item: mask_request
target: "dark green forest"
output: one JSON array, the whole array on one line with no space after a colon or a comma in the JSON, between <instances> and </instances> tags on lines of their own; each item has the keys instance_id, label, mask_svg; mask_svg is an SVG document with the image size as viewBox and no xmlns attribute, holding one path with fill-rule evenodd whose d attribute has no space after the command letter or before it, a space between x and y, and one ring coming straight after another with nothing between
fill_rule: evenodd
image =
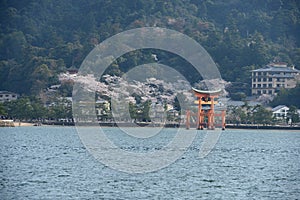
<instances>
[{"instance_id":1,"label":"dark green forest","mask_svg":"<svg viewBox=\"0 0 300 200\"><path fill-rule=\"evenodd\" d=\"M67 70L79 68L83 60L94 47L102 41L113 35L122 31L140 27L149 26L165 27L179 31L193 38L205 48L215 61L222 75L223 79L235 83L239 90L245 93L249 92L251 78L249 70L259 68L273 60L294 64L299 70L300 62L300 0L254 0L250 1L234 0L98 0L91 1L79 0L1 0L0 7L0 90L6 90L28 95L35 95L39 93L50 85L58 83L58 74ZM134 52L117 61L108 73L119 74L140 63L150 62L151 58L150 53ZM164 63L170 66L184 69L188 64L173 55L163 52L157 52ZM193 74L186 74L194 79Z\"/></svg>"}]
</instances>

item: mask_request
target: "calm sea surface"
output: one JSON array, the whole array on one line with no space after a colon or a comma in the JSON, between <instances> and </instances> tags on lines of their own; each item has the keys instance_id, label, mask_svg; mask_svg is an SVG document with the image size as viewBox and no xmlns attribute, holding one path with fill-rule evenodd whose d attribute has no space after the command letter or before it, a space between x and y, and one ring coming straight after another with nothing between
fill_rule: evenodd
<instances>
[{"instance_id":1,"label":"calm sea surface","mask_svg":"<svg viewBox=\"0 0 300 200\"><path fill-rule=\"evenodd\" d=\"M300 199L300 131L225 130L212 152L203 159L199 158L199 149L205 132L198 132L193 144L187 150L176 162L161 170L149 173L135 174L130 174L114 170L102 164L91 156L81 142L74 127L17 127L13 128L0 128L0 199L125 199L238 199ZM135 141L131 141L130 137L123 136L117 128L104 128L110 137L129 151L145 151L164 145L163 141L173 137L175 132L170 129L164 129L165 134L161 134L149 139L149 143L139 143ZM148 131L151 129L143 128L142 131Z\"/></svg>"}]
</instances>

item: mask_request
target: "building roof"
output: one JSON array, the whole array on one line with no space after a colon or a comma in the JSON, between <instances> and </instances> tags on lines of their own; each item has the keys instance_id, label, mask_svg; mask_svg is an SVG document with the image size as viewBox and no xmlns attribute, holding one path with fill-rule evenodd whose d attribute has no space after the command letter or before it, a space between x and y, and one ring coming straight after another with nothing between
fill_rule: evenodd
<instances>
[{"instance_id":1,"label":"building roof","mask_svg":"<svg viewBox=\"0 0 300 200\"><path fill-rule=\"evenodd\" d=\"M98 100L97 99L96 104L101 104L110 103L106 100Z\"/></svg>"},{"instance_id":2,"label":"building roof","mask_svg":"<svg viewBox=\"0 0 300 200\"><path fill-rule=\"evenodd\" d=\"M254 72L285 72L294 73L298 73L300 72L299 70L288 67L276 67L266 66L264 67L259 69L253 70L251 71Z\"/></svg>"},{"instance_id":3,"label":"building roof","mask_svg":"<svg viewBox=\"0 0 300 200\"><path fill-rule=\"evenodd\" d=\"M220 89L212 91L200 90L192 87L192 90L198 93L209 94L217 94L221 92L223 90L221 89Z\"/></svg>"},{"instance_id":4,"label":"building roof","mask_svg":"<svg viewBox=\"0 0 300 200\"><path fill-rule=\"evenodd\" d=\"M0 91L0 94L11 94L18 95L16 93L7 91Z\"/></svg>"},{"instance_id":5,"label":"building roof","mask_svg":"<svg viewBox=\"0 0 300 200\"><path fill-rule=\"evenodd\" d=\"M283 105L279 105L273 108L272 109L273 112L275 112L283 108L289 108L287 106Z\"/></svg>"},{"instance_id":6,"label":"building roof","mask_svg":"<svg viewBox=\"0 0 300 200\"><path fill-rule=\"evenodd\" d=\"M299 70L294 68L295 67L289 67L288 68L287 63L279 62L275 63L270 63L263 67L258 69L252 70L252 72L281 72L294 73L298 73L300 72Z\"/></svg>"}]
</instances>

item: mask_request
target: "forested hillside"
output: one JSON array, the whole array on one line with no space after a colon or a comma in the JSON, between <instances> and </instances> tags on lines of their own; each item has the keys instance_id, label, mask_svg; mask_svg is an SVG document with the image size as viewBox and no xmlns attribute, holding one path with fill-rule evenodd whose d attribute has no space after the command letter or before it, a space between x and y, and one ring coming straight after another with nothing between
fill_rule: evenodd
<instances>
[{"instance_id":1,"label":"forested hillside","mask_svg":"<svg viewBox=\"0 0 300 200\"><path fill-rule=\"evenodd\" d=\"M227 81L235 82L250 83L250 75L249 70L257 68L273 60L283 61L300 68L300 0L254 0L250 1L234 0L170 0L166 1L158 0L96 0L92 1L78 0L43 0L39 1L33 0L1 0L0 7L1 24L0 29L0 90L7 90L23 94L37 94L50 85L58 83L57 75L61 72L71 69L79 68L81 63L94 46L109 37L124 30L146 26L154 26L170 28L184 33L198 41L211 55L221 71L223 78ZM119 74L137 64L150 62L151 54L146 52L141 56L141 52L134 52L117 62L109 73ZM187 64L179 58L165 52L161 52L162 61L168 65L177 68L185 68ZM248 92L239 85L241 91Z\"/></svg>"}]
</instances>

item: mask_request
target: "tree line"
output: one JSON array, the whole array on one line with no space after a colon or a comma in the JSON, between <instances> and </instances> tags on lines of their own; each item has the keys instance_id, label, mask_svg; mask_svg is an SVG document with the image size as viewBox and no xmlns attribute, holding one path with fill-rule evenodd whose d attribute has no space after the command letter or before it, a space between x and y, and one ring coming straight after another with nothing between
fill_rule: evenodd
<instances>
[{"instance_id":1,"label":"tree line","mask_svg":"<svg viewBox=\"0 0 300 200\"><path fill-rule=\"evenodd\" d=\"M40 121L51 120L58 121L61 119L73 119L72 112L72 106L71 102L66 99L62 98L63 99L58 99L47 106L44 106L44 103L39 99L33 96L25 96L15 100L11 101L2 103L0 103L0 114L1 118L8 119L18 120L23 121Z\"/></svg>"},{"instance_id":2,"label":"tree line","mask_svg":"<svg viewBox=\"0 0 300 200\"><path fill-rule=\"evenodd\" d=\"M9 102L0 103L0 115L2 119L10 119L24 121L38 121L42 122L49 121L57 121L64 120L73 121L72 108L72 102L64 98L57 99L47 106L45 106L41 100L35 97L25 96ZM289 106L289 110L286 117L284 116L280 119L276 119L272 112L261 105L250 106L246 103L242 106L228 106L227 111L226 124L259 124L263 125L286 124L291 123L290 126L300 121L299 115L296 106ZM113 116L111 106L106 106L96 105L96 109L101 107L101 112L97 114L98 120L106 122L115 121L123 121L146 122L151 122L151 112L150 114L151 104L150 100L139 104L129 103L124 112L118 110L119 116ZM165 104L162 110L163 112L161 116L159 116L161 120L180 122L180 115L184 113L177 109L178 116L171 115L173 114L168 112ZM129 111L129 115L121 115L126 112Z\"/></svg>"},{"instance_id":3,"label":"tree line","mask_svg":"<svg viewBox=\"0 0 300 200\"><path fill-rule=\"evenodd\" d=\"M263 105L250 106L246 103L242 106L229 106L228 108L226 122L228 124L237 124L235 125L243 124L247 124L249 125L254 124L267 125L284 124L288 124L292 125L296 123L300 122L299 114L296 106L290 106L288 111L287 116L282 116L282 118L278 119L274 116L272 111L262 106Z\"/></svg>"}]
</instances>

